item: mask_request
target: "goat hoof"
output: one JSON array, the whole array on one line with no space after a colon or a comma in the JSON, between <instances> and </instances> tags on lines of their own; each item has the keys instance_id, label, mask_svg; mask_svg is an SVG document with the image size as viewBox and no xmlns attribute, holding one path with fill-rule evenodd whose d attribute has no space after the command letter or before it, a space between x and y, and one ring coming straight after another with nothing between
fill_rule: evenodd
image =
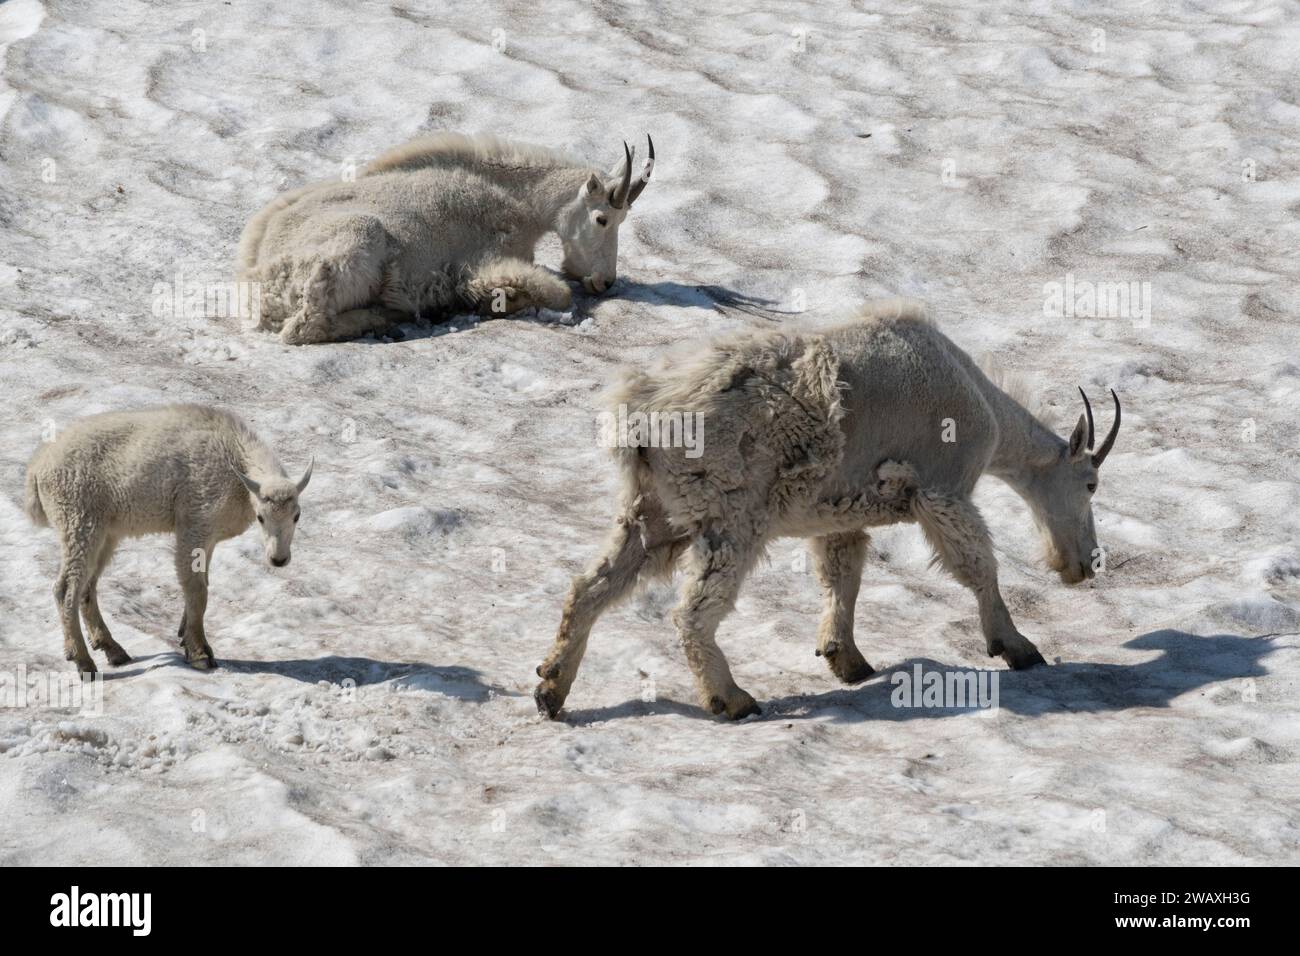
<instances>
[{"instance_id":1,"label":"goat hoof","mask_svg":"<svg viewBox=\"0 0 1300 956\"><path fill-rule=\"evenodd\" d=\"M78 672L82 674L93 674L97 673L97 668L92 659L88 657L81 659L74 658Z\"/></svg>"},{"instance_id":2,"label":"goat hoof","mask_svg":"<svg viewBox=\"0 0 1300 956\"><path fill-rule=\"evenodd\" d=\"M91 646L93 650L102 651L109 665L116 668L132 661L129 655L109 634L105 634L97 640L92 642Z\"/></svg>"},{"instance_id":3,"label":"goat hoof","mask_svg":"<svg viewBox=\"0 0 1300 956\"><path fill-rule=\"evenodd\" d=\"M819 655L824 656L834 675L842 682L848 684L857 684L871 677L876 672L854 647L849 654L842 654L843 648L838 641L830 641Z\"/></svg>"},{"instance_id":4,"label":"goat hoof","mask_svg":"<svg viewBox=\"0 0 1300 956\"><path fill-rule=\"evenodd\" d=\"M857 665L850 668L841 676L841 680L847 684L856 684L866 680L875 674L875 669L867 662L864 660Z\"/></svg>"},{"instance_id":5,"label":"goat hoof","mask_svg":"<svg viewBox=\"0 0 1300 956\"><path fill-rule=\"evenodd\" d=\"M725 713L727 717L733 720L740 720L751 715L761 714L761 709L750 694L737 688L733 694L729 702L720 695L714 695L709 698L707 707L711 714L720 715Z\"/></svg>"},{"instance_id":6,"label":"goat hoof","mask_svg":"<svg viewBox=\"0 0 1300 956\"><path fill-rule=\"evenodd\" d=\"M215 668L215 661L212 657L205 655L201 655L188 661L194 669L202 671L208 671Z\"/></svg>"},{"instance_id":7,"label":"goat hoof","mask_svg":"<svg viewBox=\"0 0 1300 956\"><path fill-rule=\"evenodd\" d=\"M556 719L563 705L563 698L558 689L552 685L548 686L547 682L540 683L534 693L534 699L539 713L549 719Z\"/></svg>"},{"instance_id":8,"label":"goat hoof","mask_svg":"<svg viewBox=\"0 0 1300 956\"><path fill-rule=\"evenodd\" d=\"M1014 670L1023 670L1040 665L1045 665L1046 661L1037 649L1031 645L1017 652L1006 651L1002 656L1007 665Z\"/></svg>"},{"instance_id":9,"label":"goat hoof","mask_svg":"<svg viewBox=\"0 0 1300 956\"><path fill-rule=\"evenodd\" d=\"M112 651L107 652L106 657L109 664L114 667L120 667L125 665L131 663L132 659L128 653L120 647Z\"/></svg>"}]
</instances>

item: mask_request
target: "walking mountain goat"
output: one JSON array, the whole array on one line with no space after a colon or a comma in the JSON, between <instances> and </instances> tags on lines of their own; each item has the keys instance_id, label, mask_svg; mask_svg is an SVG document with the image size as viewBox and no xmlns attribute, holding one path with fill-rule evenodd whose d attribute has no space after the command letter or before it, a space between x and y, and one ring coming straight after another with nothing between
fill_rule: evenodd
<instances>
[{"instance_id":1,"label":"walking mountain goat","mask_svg":"<svg viewBox=\"0 0 1300 956\"><path fill-rule=\"evenodd\" d=\"M968 356L928 321L919 303L894 301L867 305L852 323L816 335L766 334L712 345L686 364L626 374L612 400L627 413L702 414L703 447L692 454L637 439L615 449L622 478L622 502L613 541L597 564L573 581L553 648L538 670L538 710L554 719L566 702L596 618L643 579L668 575L683 555L687 579L673 617L704 708L737 719L760 711L752 696L738 687L714 636L719 623L732 608L741 583L770 538L808 536L825 602L816 649L841 681L855 684L874 673L853 639L853 617L868 541L865 526L918 521L939 563L975 594L987 651L1017 670L1045 662L1035 646L1016 629L1000 594L990 534L969 496L981 475L987 472L1007 482L1026 501L1045 539L1049 564L1067 584L1091 578L1097 549L1091 505L1100 467L1114 444L1120 422L1119 398L1111 431L1096 450L1089 402L1068 440L1057 436L986 376Z\"/></svg>"},{"instance_id":2,"label":"walking mountain goat","mask_svg":"<svg viewBox=\"0 0 1300 956\"><path fill-rule=\"evenodd\" d=\"M556 231L564 248L563 270L595 295L607 291L617 278L618 229L649 180L654 162L653 141L644 168L634 177L634 152L624 144L624 159L612 173L605 173L554 150L492 137L437 132L393 149L369 164L355 180L319 183L292 191L274 200L250 220L241 237L238 254L240 278L260 284L260 327L278 332L287 344L338 341L384 330L410 316L464 311L501 317L533 306L562 311L572 303L567 283L533 264L534 248L545 232Z\"/></svg>"},{"instance_id":3,"label":"walking mountain goat","mask_svg":"<svg viewBox=\"0 0 1300 956\"><path fill-rule=\"evenodd\" d=\"M232 414L198 405L179 405L91 416L73 423L57 439L39 446L27 469L25 503L27 514L37 526L54 526L62 542L62 564L54 590L63 628L65 657L86 673L96 672L79 624L78 609L85 620L93 649L102 650L113 667L129 663L129 654L113 639L97 604L97 584L121 538L157 533L175 533L175 565L186 603L178 632L188 663L204 671L216 665L205 635L204 618L213 550L217 543L243 533L256 518L261 527L265 557L274 567L286 566L300 511L298 499L311 477L312 465L297 482L288 478L275 455L242 420Z\"/></svg>"}]
</instances>

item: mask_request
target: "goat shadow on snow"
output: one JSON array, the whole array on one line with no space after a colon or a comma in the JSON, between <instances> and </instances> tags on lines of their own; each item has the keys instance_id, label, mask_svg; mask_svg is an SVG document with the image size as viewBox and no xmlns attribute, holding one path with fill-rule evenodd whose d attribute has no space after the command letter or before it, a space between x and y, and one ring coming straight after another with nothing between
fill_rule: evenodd
<instances>
[{"instance_id":1,"label":"goat shadow on snow","mask_svg":"<svg viewBox=\"0 0 1300 956\"><path fill-rule=\"evenodd\" d=\"M508 316L452 315L419 321L407 316L394 330L376 337L372 334L353 340L363 344L386 344L393 341L411 341L464 332L490 321L526 322L556 328L571 328L592 314L595 305L603 301L623 300L636 303L706 309L721 313L731 309L774 321L781 316L799 314L793 311L775 309L776 301L752 295L714 284L689 284L667 281L645 283L620 277L608 295L592 296L576 291L574 295L571 322L561 322L544 318L535 310L527 310Z\"/></svg>"},{"instance_id":2,"label":"goat shadow on snow","mask_svg":"<svg viewBox=\"0 0 1300 956\"><path fill-rule=\"evenodd\" d=\"M984 688L985 674L997 674L999 710L1031 718L1052 714L1118 711L1136 707L1165 707L1185 693L1228 681L1267 676L1261 658L1279 648L1276 634L1254 637L1224 634L1204 636L1166 628L1138 636L1122 646L1139 651L1161 651L1158 657L1132 664L1064 662L1017 672L999 668L962 667L925 658L913 658L880 670L861 685L821 693L759 699L763 714L744 721L829 719L838 723L939 719L980 712L980 707L895 707L891 699L898 687L892 676L900 671L914 678L914 666L921 665L923 674L958 675L975 673ZM601 708L565 710L562 719L570 724L590 724L607 720L671 714L722 722L693 705L662 699L654 702L632 701ZM757 691L751 680L748 690Z\"/></svg>"},{"instance_id":3,"label":"goat shadow on snow","mask_svg":"<svg viewBox=\"0 0 1300 956\"><path fill-rule=\"evenodd\" d=\"M224 670L237 674L268 674L313 684L323 681L339 686L350 679L356 687L391 683L391 690L433 692L471 702L483 702L492 694L499 696L521 696L517 692L485 681L480 671L464 666L437 666L420 663L379 661L370 658L329 655L318 658L257 661L225 658L218 655L216 674ZM134 657L132 664L146 667L127 667L102 673L105 680L126 678L158 666L190 667L180 652L168 652L147 657Z\"/></svg>"}]
</instances>

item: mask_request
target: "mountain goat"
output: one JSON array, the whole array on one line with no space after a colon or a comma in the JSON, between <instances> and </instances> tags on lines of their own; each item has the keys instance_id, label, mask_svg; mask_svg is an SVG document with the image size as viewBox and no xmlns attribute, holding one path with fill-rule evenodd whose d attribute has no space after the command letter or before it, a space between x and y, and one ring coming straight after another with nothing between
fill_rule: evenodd
<instances>
[{"instance_id":1,"label":"mountain goat","mask_svg":"<svg viewBox=\"0 0 1300 956\"><path fill-rule=\"evenodd\" d=\"M644 169L633 177L634 152L625 145L623 163L607 174L553 150L491 137L438 132L395 148L369 164L354 181L325 182L301 188L278 198L249 220L237 252L241 279L260 284L260 327L279 332L286 343L297 344L337 341L383 330L408 316L459 310L502 316L531 307L567 309L572 296L566 282L533 264L534 246L548 230L558 233L564 250L563 270L595 295L607 291L617 276L618 229L648 181L655 161L652 140Z\"/></svg>"},{"instance_id":2,"label":"mountain goat","mask_svg":"<svg viewBox=\"0 0 1300 956\"><path fill-rule=\"evenodd\" d=\"M37 526L54 526L62 542L62 564L54 589L63 629L65 657L87 674L97 671L83 637L77 610L84 616L93 649L102 650L113 667L130 662L129 654L112 638L97 603L97 584L121 538L157 533L175 533L175 564L186 603L178 633L188 661L199 670L216 666L203 629L212 552L217 543L243 533L256 518L261 526L265 557L274 567L286 566L300 511L298 499L311 477L311 465L296 483L287 477L273 451L236 415L204 406L178 405L91 416L73 423L55 440L38 447L27 469L25 503L27 514Z\"/></svg>"},{"instance_id":3,"label":"mountain goat","mask_svg":"<svg viewBox=\"0 0 1300 956\"><path fill-rule=\"evenodd\" d=\"M1004 480L1026 501L1046 539L1049 563L1068 584L1091 577L1097 548L1091 506L1100 468L1115 440L1120 420L1119 401L1112 430L1095 452L1091 409L1087 406L1069 440L1058 437L986 376L967 355L925 318L922 305L905 301L869 304L851 324L816 335L768 334L715 344L684 365L627 374L612 400L636 412L702 414L702 455L631 439L615 451L622 475L622 503L614 540L598 563L572 583L553 649L539 669L535 699L542 714L557 717L576 676L591 628L600 613L644 578L669 574L685 552L687 580L673 618L705 708L738 719L760 711L753 698L738 686L713 636L767 540L781 536L810 537L815 571L826 598L816 649L840 680L855 684L874 673L853 640L853 617L871 524L917 521L933 549L936 561L976 594L987 653L1018 669L1044 663L1039 651L1015 627L1000 594L990 533L968 496L986 471ZM864 494L879 461L906 462L916 477L893 490L902 506L877 496L865 509L838 506Z\"/></svg>"}]
</instances>

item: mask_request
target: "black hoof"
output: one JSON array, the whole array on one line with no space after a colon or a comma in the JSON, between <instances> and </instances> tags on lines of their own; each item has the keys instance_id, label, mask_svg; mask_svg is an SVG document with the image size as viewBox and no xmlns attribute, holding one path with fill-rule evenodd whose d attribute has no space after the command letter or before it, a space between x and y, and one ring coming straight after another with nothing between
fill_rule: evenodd
<instances>
[{"instance_id":1,"label":"black hoof","mask_svg":"<svg viewBox=\"0 0 1300 956\"><path fill-rule=\"evenodd\" d=\"M1029 653L1023 653L1019 655L1004 654L1003 659L1012 670L1024 670L1041 665L1046 665L1046 661L1036 649Z\"/></svg>"},{"instance_id":2,"label":"black hoof","mask_svg":"<svg viewBox=\"0 0 1300 956\"><path fill-rule=\"evenodd\" d=\"M863 682L875 674L875 669L864 660L860 666L852 669L842 677L843 682L847 684L855 684Z\"/></svg>"},{"instance_id":3,"label":"black hoof","mask_svg":"<svg viewBox=\"0 0 1300 956\"><path fill-rule=\"evenodd\" d=\"M535 690L534 699L539 713L549 719L556 719L562 707L562 702L554 689L548 689L541 685Z\"/></svg>"},{"instance_id":4,"label":"black hoof","mask_svg":"<svg viewBox=\"0 0 1300 956\"><path fill-rule=\"evenodd\" d=\"M732 720L741 720L752 715L762 715L762 710L758 704L755 702L750 704L732 716Z\"/></svg>"},{"instance_id":5,"label":"black hoof","mask_svg":"<svg viewBox=\"0 0 1300 956\"><path fill-rule=\"evenodd\" d=\"M827 644L824 653L818 650L818 655L825 657L833 672L843 683L850 684L860 683L873 675L876 671L863 659L857 664L847 663L840 660L841 645L836 641L832 641Z\"/></svg>"}]
</instances>

